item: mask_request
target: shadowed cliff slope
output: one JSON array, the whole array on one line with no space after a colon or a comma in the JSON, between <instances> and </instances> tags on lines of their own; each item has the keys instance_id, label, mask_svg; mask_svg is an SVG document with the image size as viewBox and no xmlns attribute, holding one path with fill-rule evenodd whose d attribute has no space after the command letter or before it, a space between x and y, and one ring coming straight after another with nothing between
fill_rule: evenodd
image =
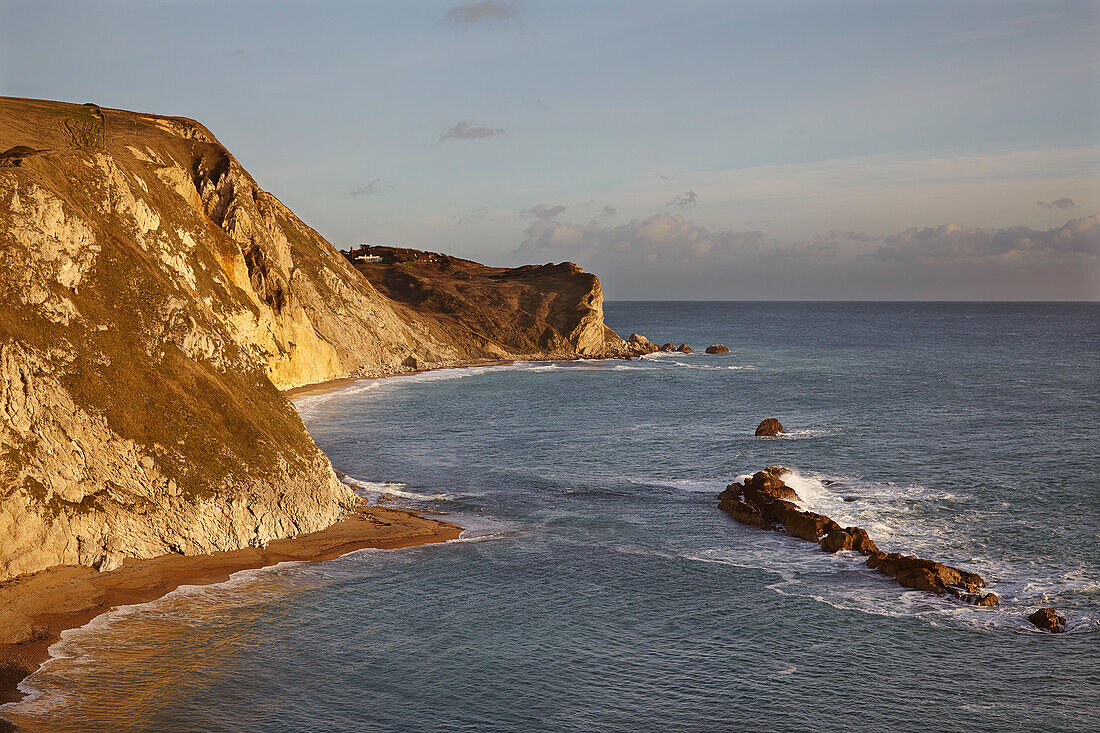
<instances>
[{"instance_id":1,"label":"shadowed cliff slope","mask_svg":"<svg viewBox=\"0 0 1100 733\"><path fill-rule=\"evenodd\" d=\"M543 299L529 326L494 322L480 329L477 315L469 317L391 301L322 238L252 179L209 131L194 121L53 102L0 98L0 158L0 579L66 562L112 569L126 558L235 549L328 526L354 501L279 390L351 375L379 375L473 359L621 351L622 340L604 327L598 280L582 273L531 280L531 292L562 287L562 293ZM517 302L504 320L521 319L526 306ZM497 337L508 328L515 338ZM554 322L564 331L545 331Z\"/></svg>"}]
</instances>

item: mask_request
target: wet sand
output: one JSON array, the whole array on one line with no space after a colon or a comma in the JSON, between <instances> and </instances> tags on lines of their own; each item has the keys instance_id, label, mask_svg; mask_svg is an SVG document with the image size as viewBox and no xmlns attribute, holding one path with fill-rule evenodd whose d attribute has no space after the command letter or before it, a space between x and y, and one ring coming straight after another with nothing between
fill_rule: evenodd
<instances>
[{"instance_id":1,"label":"wet sand","mask_svg":"<svg viewBox=\"0 0 1100 733\"><path fill-rule=\"evenodd\" d=\"M132 560L115 570L103 573L83 566L60 566L0 583L0 704L23 698L16 685L49 658L48 647L60 639L61 630L80 627L114 607L151 601L183 585L200 585L226 581L233 572L269 566L286 561L324 561L362 548L393 549L456 539L462 530L459 526L402 510L370 506L363 503L344 519L324 530L271 542L264 548L253 548L195 556L168 555L146 560ZM0 733L14 729L0 718Z\"/></svg>"}]
</instances>

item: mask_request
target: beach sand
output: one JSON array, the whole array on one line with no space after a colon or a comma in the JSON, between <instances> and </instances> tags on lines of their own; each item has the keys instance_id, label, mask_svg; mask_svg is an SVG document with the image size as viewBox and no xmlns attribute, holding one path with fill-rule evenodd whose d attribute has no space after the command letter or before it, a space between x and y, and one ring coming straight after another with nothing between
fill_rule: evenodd
<instances>
[{"instance_id":1,"label":"beach sand","mask_svg":"<svg viewBox=\"0 0 1100 733\"><path fill-rule=\"evenodd\" d=\"M363 548L393 549L456 539L462 530L457 525L420 516L408 511L371 506L363 503L344 519L324 530L271 542L264 548L253 548L195 556L169 555L146 560L132 560L115 570L103 573L83 566L60 566L0 583L0 703L22 699L17 685L49 657L48 647L60 639L61 630L80 627L113 607L152 601L182 585L200 585L226 581L233 572L273 565L285 561L323 561ZM0 718L0 732L13 729Z\"/></svg>"}]
</instances>

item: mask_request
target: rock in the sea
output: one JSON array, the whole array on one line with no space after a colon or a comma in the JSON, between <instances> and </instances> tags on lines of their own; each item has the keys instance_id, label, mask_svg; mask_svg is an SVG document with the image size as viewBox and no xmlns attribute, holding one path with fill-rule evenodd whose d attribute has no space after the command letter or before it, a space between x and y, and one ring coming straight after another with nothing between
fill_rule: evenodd
<instances>
[{"instance_id":1,"label":"rock in the sea","mask_svg":"<svg viewBox=\"0 0 1100 733\"><path fill-rule=\"evenodd\" d=\"M720 354L729 353L729 349L725 345L721 344L714 344L706 347L705 352L708 354Z\"/></svg>"},{"instance_id":2,"label":"rock in the sea","mask_svg":"<svg viewBox=\"0 0 1100 733\"><path fill-rule=\"evenodd\" d=\"M931 592L941 595L950 594L967 602L985 606L996 605L1000 602L995 594L979 593L986 583L981 576L933 561L894 553L872 552L866 562L868 566L893 577L903 586Z\"/></svg>"},{"instance_id":3,"label":"rock in the sea","mask_svg":"<svg viewBox=\"0 0 1100 733\"><path fill-rule=\"evenodd\" d=\"M840 529L839 525L829 517L816 513L802 510L789 502L779 500L776 504L777 514L787 533L799 538L813 542L819 542L823 537Z\"/></svg>"},{"instance_id":4,"label":"rock in the sea","mask_svg":"<svg viewBox=\"0 0 1100 733\"><path fill-rule=\"evenodd\" d=\"M1039 628L1054 633L1065 632L1066 619L1062 616L1058 614L1054 608L1042 608L1028 616L1028 620L1034 625Z\"/></svg>"},{"instance_id":5,"label":"rock in the sea","mask_svg":"<svg viewBox=\"0 0 1100 733\"><path fill-rule=\"evenodd\" d=\"M645 336L635 333L630 336L628 340L627 345L633 355L642 355L652 353L660 350L659 346L649 341Z\"/></svg>"},{"instance_id":6,"label":"rock in the sea","mask_svg":"<svg viewBox=\"0 0 1100 733\"><path fill-rule=\"evenodd\" d=\"M665 343L659 348L663 352L671 352L675 351L675 346L671 343Z\"/></svg>"},{"instance_id":7,"label":"rock in the sea","mask_svg":"<svg viewBox=\"0 0 1100 733\"><path fill-rule=\"evenodd\" d=\"M746 496L759 497L771 500L780 499L792 501L802 501L797 493L783 482L780 476L789 472L789 469L778 467L769 467L756 473L744 483L743 492Z\"/></svg>"},{"instance_id":8,"label":"rock in the sea","mask_svg":"<svg viewBox=\"0 0 1100 733\"><path fill-rule=\"evenodd\" d=\"M734 482L718 495L719 507L741 523L765 529L781 529L792 536L818 543L824 551L832 553L844 550L853 550L868 556L866 565L893 577L903 586L943 595L951 595L965 602L982 606L995 606L1000 603L997 594L982 592L986 582L978 575L936 562L906 555L881 552L864 529L857 527L842 527L827 516L804 510L794 503L802 501L797 493L781 479L791 470L777 466L770 466L739 483Z\"/></svg>"},{"instance_id":9,"label":"rock in the sea","mask_svg":"<svg viewBox=\"0 0 1100 733\"><path fill-rule=\"evenodd\" d=\"M866 555L879 552L877 547L864 529L857 527L848 527L830 532L819 540L819 543L824 550L831 553L843 550L854 550Z\"/></svg>"},{"instance_id":10,"label":"rock in the sea","mask_svg":"<svg viewBox=\"0 0 1100 733\"><path fill-rule=\"evenodd\" d=\"M693 354L694 352L692 348L685 343L678 346L675 350L678 352L688 354Z\"/></svg>"},{"instance_id":11,"label":"rock in the sea","mask_svg":"<svg viewBox=\"0 0 1100 733\"><path fill-rule=\"evenodd\" d=\"M762 421L758 426L755 432L755 436L760 437L773 437L786 431L778 419L773 418L769 418Z\"/></svg>"}]
</instances>

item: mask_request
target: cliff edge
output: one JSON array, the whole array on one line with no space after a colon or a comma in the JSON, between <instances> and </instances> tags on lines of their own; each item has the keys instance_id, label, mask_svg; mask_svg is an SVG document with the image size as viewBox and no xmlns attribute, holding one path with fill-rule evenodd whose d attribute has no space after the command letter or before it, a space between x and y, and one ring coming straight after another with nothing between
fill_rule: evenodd
<instances>
[{"instance_id":1,"label":"cliff edge","mask_svg":"<svg viewBox=\"0 0 1100 733\"><path fill-rule=\"evenodd\" d=\"M271 194L265 192L206 128L194 121L33 99L0 99L0 580L64 563L114 569L126 559L238 549L321 529L335 522L354 502L280 390L353 375L381 375L484 358L621 354L626 344L603 324L599 280L569 265L503 270L493 276L512 283L494 293L491 277L477 285L490 306L470 311L469 302L393 299L397 291L382 283L382 291Z\"/></svg>"}]
</instances>

